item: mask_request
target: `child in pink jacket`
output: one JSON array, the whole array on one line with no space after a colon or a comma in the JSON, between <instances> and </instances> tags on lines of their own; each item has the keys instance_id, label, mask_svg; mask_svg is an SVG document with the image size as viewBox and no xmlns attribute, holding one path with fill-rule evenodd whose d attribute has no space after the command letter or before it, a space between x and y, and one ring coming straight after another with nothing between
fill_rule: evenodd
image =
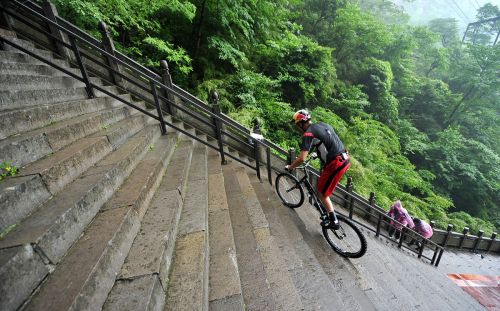
<instances>
[{"instance_id":1,"label":"child in pink jacket","mask_svg":"<svg viewBox=\"0 0 500 311\"><path fill-rule=\"evenodd\" d=\"M417 218L413 219L415 225L416 226L412 229L422 236L427 239L429 239L433 234L433 230L431 226L426 222ZM422 245L417 240L421 239L419 238L416 239L414 237L408 245L412 245L416 242L417 247L419 247Z\"/></svg>"}]
</instances>

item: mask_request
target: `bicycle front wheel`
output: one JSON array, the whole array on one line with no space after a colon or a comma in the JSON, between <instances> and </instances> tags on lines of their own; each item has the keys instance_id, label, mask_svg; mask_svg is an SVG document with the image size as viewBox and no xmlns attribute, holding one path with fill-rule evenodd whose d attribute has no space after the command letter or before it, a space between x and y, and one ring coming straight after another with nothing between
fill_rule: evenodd
<instances>
[{"instance_id":1,"label":"bicycle front wheel","mask_svg":"<svg viewBox=\"0 0 500 311\"><path fill-rule=\"evenodd\" d=\"M337 214L337 218L340 224L340 228L336 230L325 227L323 227L323 234L333 250L342 256L350 258L360 258L366 253L367 247L367 243L365 238L358 227L349 219L341 215Z\"/></svg>"},{"instance_id":2,"label":"bicycle front wheel","mask_svg":"<svg viewBox=\"0 0 500 311\"><path fill-rule=\"evenodd\" d=\"M304 192L301 186L299 181L292 175L288 173L282 173L277 176L275 183L276 188L278 195L284 204L285 205L291 208L296 208L302 205L304 198Z\"/></svg>"}]
</instances>

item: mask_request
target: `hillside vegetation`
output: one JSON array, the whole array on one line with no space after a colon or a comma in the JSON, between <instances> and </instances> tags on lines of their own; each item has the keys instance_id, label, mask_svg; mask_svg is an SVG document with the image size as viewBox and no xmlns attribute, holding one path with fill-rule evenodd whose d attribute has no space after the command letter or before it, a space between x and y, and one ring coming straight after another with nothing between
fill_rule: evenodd
<instances>
[{"instance_id":1,"label":"hillside vegetation","mask_svg":"<svg viewBox=\"0 0 500 311\"><path fill-rule=\"evenodd\" d=\"M353 178L355 190L365 196L374 191L379 205L387 208L393 200L400 199L412 214L436 222L442 229L450 222L459 230L467 225L474 233L481 229L488 234L500 227L500 96L500 47L491 45L491 39L499 30L500 22L481 25L463 45L454 19L440 19L431 21L428 26L411 26L407 24L408 18L400 8L385 0L353 1L340 0L54 0L62 16L97 36L97 21L102 20L108 24L118 48L148 66L158 68L159 60L168 60L176 82L206 101L211 90L218 90L224 111L249 128L255 120L259 120L264 136L285 147L297 147L299 136L293 129L289 121L294 110L305 107L311 110L315 120L332 124L352 154L353 164L347 175ZM478 12L477 20L500 16L498 7L486 4Z\"/></svg>"}]
</instances>

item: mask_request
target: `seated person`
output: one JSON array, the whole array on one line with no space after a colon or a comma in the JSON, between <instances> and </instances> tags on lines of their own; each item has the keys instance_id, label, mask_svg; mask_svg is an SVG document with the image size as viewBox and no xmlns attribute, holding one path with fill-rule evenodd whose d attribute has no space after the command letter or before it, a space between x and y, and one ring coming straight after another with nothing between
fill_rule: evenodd
<instances>
[{"instance_id":1,"label":"seated person","mask_svg":"<svg viewBox=\"0 0 500 311\"><path fill-rule=\"evenodd\" d=\"M415 225L411 217L405 208L403 208L402 204L398 199L390 208L389 213L388 211L388 216L394 219L390 221L391 228L389 231L389 235L391 238L395 231L396 233L394 238L399 239L401 233L401 229L405 226L411 229L413 229Z\"/></svg>"}]
</instances>

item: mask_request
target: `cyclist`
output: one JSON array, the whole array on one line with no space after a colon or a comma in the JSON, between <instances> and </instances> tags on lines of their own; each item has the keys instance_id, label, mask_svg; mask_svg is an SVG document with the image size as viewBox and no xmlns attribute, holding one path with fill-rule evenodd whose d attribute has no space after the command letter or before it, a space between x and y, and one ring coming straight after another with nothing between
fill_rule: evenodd
<instances>
[{"instance_id":1,"label":"cyclist","mask_svg":"<svg viewBox=\"0 0 500 311\"><path fill-rule=\"evenodd\" d=\"M294 114L292 121L302 132L301 152L292 164L286 166L285 169L291 171L304 162L312 148L316 148L318 154L322 163L322 171L317 184L317 190L318 196L328 212L329 218L323 225L328 226L333 229L339 229L339 224L334 213L333 205L329 197L334 191L339 181L350 166L349 155L343 144L331 126L322 122L313 124L311 121L311 115L306 109L301 109Z\"/></svg>"}]
</instances>

